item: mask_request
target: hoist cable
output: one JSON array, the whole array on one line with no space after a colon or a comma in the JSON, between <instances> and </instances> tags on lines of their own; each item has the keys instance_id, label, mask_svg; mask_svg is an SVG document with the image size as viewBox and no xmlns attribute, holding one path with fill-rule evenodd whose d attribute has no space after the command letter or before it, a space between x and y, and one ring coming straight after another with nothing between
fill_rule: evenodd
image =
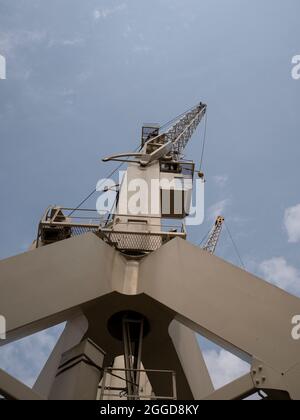
<instances>
[{"instance_id":1,"label":"hoist cable","mask_svg":"<svg viewBox=\"0 0 300 420\"><path fill-rule=\"evenodd\" d=\"M242 258L236 243L234 240L229 228L226 222L224 222L224 224L231 240L236 253L241 265L244 270L246 269Z\"/></svg>"}]
</instances>

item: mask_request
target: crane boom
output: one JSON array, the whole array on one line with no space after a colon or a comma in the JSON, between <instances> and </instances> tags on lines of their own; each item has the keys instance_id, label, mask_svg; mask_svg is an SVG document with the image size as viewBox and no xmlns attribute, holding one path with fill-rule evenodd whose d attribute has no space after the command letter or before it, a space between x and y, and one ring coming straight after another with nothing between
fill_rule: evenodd
<instances>
[{"instance_id":1,"label":"crane boom","mask_svg":"<svg viewBox=\"0 0 300 420\"><path fill-rule=\"evenodd\" d=\"M188 142L191 138L206 112L207 106L201 102L200 104L185 114L172 126L168 130L165 134L166 140L172 142L172 155L175 160L180 158Z\"/></svg>"},{"instance_id":2,"label":"crane boom","mask_svg":"<svg viewBox=\"0 0 300 420\"><path fill-rule=\"evenodd\" d=\"M223 216L218 216L217 218L214 226L203 249L208 252L212 254L214 254L222 230L223 224L225 220Z\"/></svg>"},{"instance_id":3,"label":"crane boom","mask_svg":"<svg viewBox=\"0 0 300 420\"><path fill-rule=\"evenodd\" d=\"M124 153L116 155L103 159L105 162L113 160L118 161L126 161L126 159L132 157L135 161L139 162L141 166L146 166L152 162L162 159L167 159L177 161L181 159L184 150L188 142L191 138L206 112L207 106L201 103L196 106L182 115L178 120L169 127L167 131L157 134L159 135L151 136L143 145L142 153Z\"/></svg>"}]
</instances>

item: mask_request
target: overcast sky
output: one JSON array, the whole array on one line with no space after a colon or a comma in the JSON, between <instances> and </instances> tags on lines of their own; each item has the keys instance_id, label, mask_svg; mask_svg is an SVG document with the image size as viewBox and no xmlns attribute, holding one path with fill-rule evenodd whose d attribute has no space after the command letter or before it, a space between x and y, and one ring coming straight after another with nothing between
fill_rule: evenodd
<instances>
[{"instance_id":1,"label":"overcast sky","mask_svg":"<svg viewBox=\"0 0 300 420\"><path fill-rule=\"evenodd\" d=\"M204 163L206 178L206 219L204 225L190 229L189 241L199 243L217 214L221 213L225 216L246 268L292 293L300 295L300 272L299 253L300 231L299 164L300 148L299 137L300 81L292 79L292 57L300 53L300 0L84 0L0 0L0 54L7 59L7 80L0 80L0 172L1 188L0 225L0 259L26 251L35 236L39 218L49 204L75 206L114 166L99 162L104 155L133 150L138 144L143 121L163 123L201 100L208 105L207 145ZM0 365L28 383L32 383L56 338L60 327L0 350ZM214 349L206 349L206 357L218 386L246 368L232 356ZM224 230L217 254L235 264L240 263L227 234ZM203 134L203 124L188 146L187 158L192 158L199 164ZM21 356L22 349L27 349L27 357Z\"/></svg>"}]
</instances>

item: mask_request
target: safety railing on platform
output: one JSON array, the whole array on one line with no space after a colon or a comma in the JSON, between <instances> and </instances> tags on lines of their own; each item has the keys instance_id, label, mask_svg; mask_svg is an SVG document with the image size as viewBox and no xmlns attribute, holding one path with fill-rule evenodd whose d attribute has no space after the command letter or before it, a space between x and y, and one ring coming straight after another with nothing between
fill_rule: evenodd
<instances>
[{"instance_id":1,"label":"safety railing on platform","mask_svg":"<svg viewBox=\"0 0 300 420\"><path fill-rule=\"evenodd\" d=\"M100 216L97 210L85 209L77 209L57 207L49 207L40 221L36 243L36 247L43 246L90 232L98 234L102 239L122 252L139 252L146 253L154 251L167 242L176 237L180 237L185 240L187 235L184 224L172 222L156 217L151 217L152 221L147 223L145 228L145 216L134 216L134 224L127 222L122 222L114 223L114 217L122 218L121 215L108 217L107 215ZM144 228L141 229L142 224Z\"/></svg>"}]
</instances>

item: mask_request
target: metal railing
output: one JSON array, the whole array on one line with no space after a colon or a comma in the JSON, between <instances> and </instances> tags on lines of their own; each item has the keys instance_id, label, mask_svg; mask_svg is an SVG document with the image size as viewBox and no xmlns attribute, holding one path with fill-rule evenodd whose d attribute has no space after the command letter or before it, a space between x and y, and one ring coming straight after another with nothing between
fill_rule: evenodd
<instances>
[{"instance_id":1,"label":"metal railing","mask_svg":"<svg viewBox=\"0 0 300 420\"><path fill-rule=\"evenodd\" d=\"M180 223L170 223L158 217L136 216L132 216L132 221L121 222L114 223L114 218L129 217L125 215L114 215L109 218L105 214L102 218L96 210L86 209L77 209L57 207L49 207L40 221L36 243L36 247L47 245L56 242L76 236L91 232L98 234L101 238L122 252L144 252L146 253L154 251L167 242L176 237L180 237L185 240L187 235L184 224ZM152 222L146 221L151 218Z\"/></svg>"},{"instance_id":2,"label":"metal railing","mask_svg":"<svg viewBox=\"0 0 300 420\"><path fill-rule=\"evenodd\" d=\"M124 398L132 400L137 400L141 399L146 400L177 400L177 395L176 372L169 370L139 369L110 368L104 368L102 382L99 388L101 389L100 396L100 400L111 398L113 399L117 398ZM171 376L170 383L170 396L157 396L153 394L149 395L143 393L140 389L135 393L130 396L127 392L127 381L126 377L116 374L116 372L122 372L125 374L130 371L131 372L138 372L145 375L150 374L163 374ZM122 382L124 382L124 387L112 387L107 385L107 380L109 375L112 377L116 378Z\"/></svg>"},{"instance_id":3,"label":"metal railing","mask_svg":"<svg viewBox=\"0 0 300 420\"><path fill-rule=\"evenodd\" d=\"M44 214L39 224L39 225L36 243L36 247L42 245L46 245L90 232L94 232L95 233L99 231L99 227L103 220L99 215L96 210L84 209L85 210L77 209L75 213L73 208L49 207ZM74 212L71 217L67 215L73 212Z\"/></svg>"}]
</instances>

